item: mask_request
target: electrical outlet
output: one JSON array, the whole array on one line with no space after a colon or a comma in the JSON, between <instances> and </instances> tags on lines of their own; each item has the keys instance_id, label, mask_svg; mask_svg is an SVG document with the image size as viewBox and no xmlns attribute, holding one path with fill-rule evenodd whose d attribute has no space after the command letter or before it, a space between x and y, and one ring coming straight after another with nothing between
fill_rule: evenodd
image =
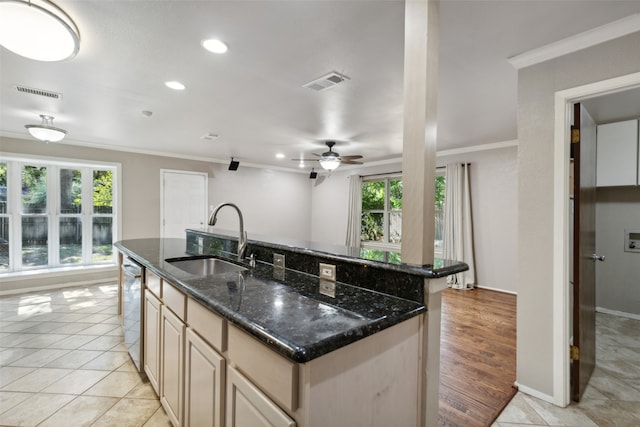
<instances>
[{"instance_id":1,"label":"electrical outlet","mask_svg":"<svg viewBox=\"0 0 640 427\"><path fill-rule=\"evenodd\" d=\"M319 278L331 281L336 281L336 267L335 265L320 263L319 266Z\"/></svg>"},{"instance_id":2,"label":"electrical outlet","mask_svg":"<svg viewBox=\"0 0 640 427\"><path fill-rule=\"evenodd\" d=\"M335 290L336 286L335 282L323 279L320 279L319 284L319 293L326 296L333 298L335 298Z\"/></svg>"},{"instance_id":3,"label":"electrical outlet","mask_svg":"<svg viewBox=\"0 0 640 427\"><path fill-rule=\"evenodd\" d=\"M283 254L278 254L274 253L273 256L273 267L281 268L285 269L285 255Z\"/></svg>"}]
</instances>

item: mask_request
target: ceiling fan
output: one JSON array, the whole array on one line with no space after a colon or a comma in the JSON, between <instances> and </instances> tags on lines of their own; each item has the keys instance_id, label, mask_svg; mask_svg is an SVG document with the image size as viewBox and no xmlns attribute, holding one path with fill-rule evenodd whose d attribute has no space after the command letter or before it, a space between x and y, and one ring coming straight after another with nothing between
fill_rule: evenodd
<instances>
[{"instance_id":1,"label":"ceiling fan","mask_svg":"<svg viewBox=\"0 0 640 427\"><path fill-rule=\"evenodd\" d=\"M339 153L333 151L332 148L336 143L333 141L326 141L325 144L329 147L329 151L325 152L321 154L311 153L316 156L320 159L291 159L297 161L318 161L323 169L330 171L335 170L341 163L348 164L362 164L364 163L355 159L361 159L363 155L358 155L340 156Z\"/></svg>"}]
</instances>

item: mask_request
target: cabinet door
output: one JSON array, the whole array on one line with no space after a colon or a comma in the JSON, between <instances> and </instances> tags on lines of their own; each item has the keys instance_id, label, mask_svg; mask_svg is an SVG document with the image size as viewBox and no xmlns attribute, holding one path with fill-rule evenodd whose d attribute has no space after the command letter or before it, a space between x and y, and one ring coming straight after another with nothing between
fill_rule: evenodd
<instances>
[{"instance_id":1,"label":"cabinet door","mask_svg":"<svg viewBox=\"0 0 640 427\"><path fill-rule=\"evenodd\" d=\"M185 426L212 426L219 427L223 426L225 359L220 355L191 329L187 327L185 350L185 409L184 422Z\"/></svg>"},{"instance_id":2,"label":"cabinet door","mask_svg":"<svg viewBox=\"0 0 640 427\"><path fill-rule=\"evenodd\" d=\"M159 395L159 379L160 345L160 310L161 302L150 292L145 289L144 312L144 364L143 362L144 369L155 392Z\"/></svg>"},{"instance_id":3,"label":"cabinet door","mask_svg":"<svg viewBox=\"0 0 640 427\"><path fill-rule=\"evenodd\" d=\"M160 384L160 400L163 406L174 426L178 427L182 425L182 421L184 388L183 374L184 360L184 344L185 326L183 322L165 306L161 305L161 355Z\"/></svg>"},{"instance_id":4,"label":"cabinet door","mask_svg":"<svg viewBox=\"0 0 640 427\"><path fill-rule=\"evenodd\" d=\"M638 120L627 121L600 125L597 128L597 177L596 175L597 186L612 186L637 185L638 157Z\"/></svg>"},{"instance_id":5,"label":"cabinet door","mask_svg":"<svg viewBox=\"0 0 640 427\"><path fill-rule=\"evenodd\" d=\"M226 427L296 427L296 422L290 418L287 414L274 403L246 378L232 367L230 365L227 371L227 402Z\"/></svg>"}]
</instances>

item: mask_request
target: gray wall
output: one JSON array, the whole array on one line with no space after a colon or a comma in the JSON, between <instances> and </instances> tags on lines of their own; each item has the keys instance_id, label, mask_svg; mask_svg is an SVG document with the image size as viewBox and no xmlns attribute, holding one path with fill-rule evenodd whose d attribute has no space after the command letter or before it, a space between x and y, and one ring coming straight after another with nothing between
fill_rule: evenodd
<instances>
[{"instance_id":1,"label":"gray wall","mask_svg":"<svg viewBox=\"0 0 640 427\"><path fill-rule=\"evenodd\" d=\"M640 316L640 253L624 252L624 229L634 229L640 232L640 186L633 187L598 187L597 192L596 219L596 253L606 255L606 261L596 263L596 307L609 310Z\"/></svg>"},{"instance_id":2,"label":"gray wall","mask_svg":"<svg viewBox=\"0 0 640 427\"><path fill-rule=\"evenodd\" d=\"M248 234L253 233L303 239L310 238L310 183L307 175L303 174L245 167L241 165L237 172L228 171L225 164L108 150L61 144L45 144L35 141L1 137L0 142L1 152L57 158L121 163L122 200L121 239L158 237L160 233L160 169L168 169L203 172L208 173L209 205L215 205L226 200L237 203L243 211ZM26 282L24 278L4 279L0 285L0 291L49 285L62 282L71 283L83 279L83 275L72 275L67 278L53 277ZM219 227L237 231L238 221L234 212L221 212ZM115 269L101 274L106 278L115 278Z\"/></svg>"},{"instance_id":3,"label":"gray wall","mask_svg":"<svg viewBox=\"0 0 640 427\"><path fill-rule=\"evenodd\" d=\"M553 327L562 327L562 319L554 318L554 294L552 278L553 260L552 244L553 240L554 140L554 96L555 92L640 71L640 32L608 42L530 67L518 71L518 238L519 242L517 280L518 284L517 317L517 380L519 384L541 395L554 397L557 383L563 381L553 370L553 353L564 349L553 349Z\"/></svg>"},{"instance_id":4,"label":"gray wall","mask_svg":"<svg viewBox=\"0 0 640 427\"><path fill-rule=\"evenodd\" d=\"M474 230L477 282L479 286L517 293L516 264L518 250L517 241L517 146L503 148L471 152L463 154L438 156L436 162L438 166L458 162L471 163L471 181L472 213ZM312 190L312 240L334 244L344 244L346 233L348 214L348 176L355 174L365 175L401 171L401 163L380 166L337 171L318 180Z\"/></svg>"}]
</instances>

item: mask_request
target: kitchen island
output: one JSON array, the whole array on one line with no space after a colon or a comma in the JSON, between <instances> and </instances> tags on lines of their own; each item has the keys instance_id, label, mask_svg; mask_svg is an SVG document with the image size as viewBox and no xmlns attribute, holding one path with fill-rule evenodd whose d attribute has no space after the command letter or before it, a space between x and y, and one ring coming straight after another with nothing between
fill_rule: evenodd
<instances>
[{"instance_id":1,"label":"kitchen island","mask_svg":"<svg viewBox=\"0 0 640 427\"><path fill-rule=\"evenodd\" d=\"M144 367L174 425L297 425L301 426L348 425L416 425L418 420L425 306L421 300L424 277L443 275L432 269L387 264L333 252L327 252L280 243L250 241L248 254L253 253L257 261L254 266L233 260L234 240L230 235L191 230L186 239L143 239L118 242L115 247L145 268L144 341ZM205 276L194 275L176 267L175 259L213 256L242 265L244 270ZM393 289L406 286L422 288L407 293L415 298L402 297L380 290L379 277L371 280L370 272L386 270ZM314 258L318 262L331 262L337 266L337 282L327 282L303 270L312 268ZM270 262L274 253L286 256L286 269ZM448 263L446 272L466 268L463 263ZM341 277L349 277L352 283L341 283Z\"/></svg>"}]
</instances>

